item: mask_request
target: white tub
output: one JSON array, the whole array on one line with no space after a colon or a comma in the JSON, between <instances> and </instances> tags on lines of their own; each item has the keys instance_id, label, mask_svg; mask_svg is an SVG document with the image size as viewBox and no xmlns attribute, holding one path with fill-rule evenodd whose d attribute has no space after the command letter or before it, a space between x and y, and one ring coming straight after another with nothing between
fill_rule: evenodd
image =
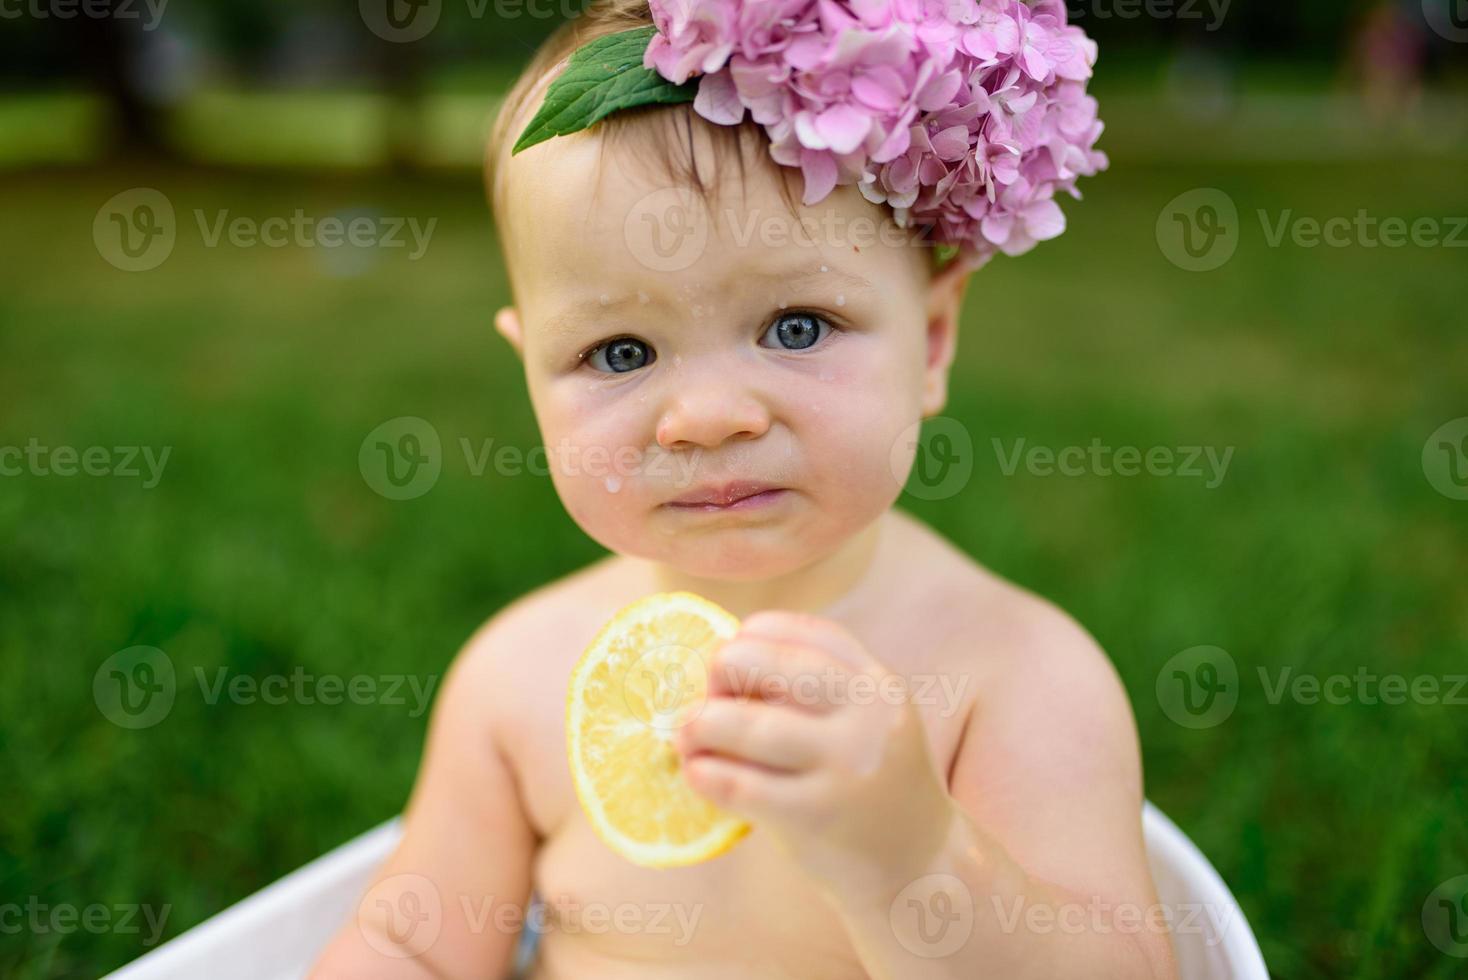
<instances>
[{"instance_id":1,"label":"white tub","mask_svg":"<svg viewBox=\"0 0 1468 980\"><path fill-rule=\"evenodd\" d=\"M352 840L223 911L112 974L112 980L293 980L304 976L322 948L354 911L374 872L394 848L401 829L396 818ZM1148 857L1161 903L1171 908L1177 928L1173 937L1182 980L1269 980L1256 940L1238 904L1214 868L1186 836L1164 815L1149 803L1144 807L1143 820ZM523 970L533 958L537 935L524 932L519 951L519 967Z\"/></svg>"}]
</instances>

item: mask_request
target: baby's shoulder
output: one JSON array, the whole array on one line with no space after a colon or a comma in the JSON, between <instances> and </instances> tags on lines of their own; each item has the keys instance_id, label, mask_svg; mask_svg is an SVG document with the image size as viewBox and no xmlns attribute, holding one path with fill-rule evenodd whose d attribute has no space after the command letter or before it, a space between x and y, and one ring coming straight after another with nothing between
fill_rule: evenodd
<instances>
[{"instance_id":1,"label":"baby's shoulder","mask_svg":"<svg viewBox=\"0 0 1468 980\"><path fill-rule=\"evenodd\" d=\"M988 582L979 589L980 599L967 614L973 641L961 646L961 657L982 679L966 729L969 741L1010 746L1007 762L989 761L997 776L1007 765L1019 770L1060 772L1069 767L1110 776L1140 793L1139 751L1135 720L1126 688L1111 658L1087 629L1058 605L987 571Z\"/></svg>"},{"instance_id":2,"label":"baby's shoulder","mask_svg":"<svg viewBox=\"0 0 1468 980\"><path fill-rule=\"evenodd\" d=\"M618 578L625 578L620 569L622 558L609 556L523 594L496 611L470 636L454 659L444 686L477 703L484 718L511 723L529 707L551 696L564 698L564 682L578 655L616 609Z\"/></svg>"},{"instance_id":3,"label":"baby's shoulder","mask_svg":"<svg viewBox=\"0 0 1468 980\"><path fill-rule=\"evenodd\" d=\"M1113 662L1087 629L1057 604L987 568L929 528L935 560L928 567L941 570L927 591L929 608L919 612L922 619L945 622L944 656L950 669L982 676L987 706L1002 705L1021 718L1043 706L1047 711L1072 710L1079 704L1099 700L1113 708L1127 701Z\"/></svg>"}]
</instances>

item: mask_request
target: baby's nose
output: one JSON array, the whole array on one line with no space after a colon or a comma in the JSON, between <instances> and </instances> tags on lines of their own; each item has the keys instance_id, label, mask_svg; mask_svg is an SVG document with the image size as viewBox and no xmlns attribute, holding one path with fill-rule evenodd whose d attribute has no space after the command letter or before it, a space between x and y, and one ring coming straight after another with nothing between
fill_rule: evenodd
<instances>
[{"instance_id":1,"label":"baby's nose","mask_svg":"<svg viewBox=\"0 0 1468 980\"><path fill-rule=\"evenodd\" d=\"M672 397L657 426L656 440L662 449L714 448L729 440L745 440L758 438L770 428L769 412L757 397L736 385L709 382L679 393Z\"/></svg>"}]
</instances>

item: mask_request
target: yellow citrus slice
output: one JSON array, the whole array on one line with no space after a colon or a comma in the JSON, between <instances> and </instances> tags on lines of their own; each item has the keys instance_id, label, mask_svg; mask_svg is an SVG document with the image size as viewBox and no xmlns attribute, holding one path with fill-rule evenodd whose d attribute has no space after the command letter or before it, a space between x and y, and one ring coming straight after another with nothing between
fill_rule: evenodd
<instances>
[{"instance_id":1,"label":"yellow citrus slice","mask_svg":"<svg viewBox=\"0 0 1468 980\"><path fill-rule=\"evenodd\" d=\"M706 698L708 667L714 649L738 630L739 619L718 606L688 591L654 594L622 608L596 636L571 672L567 705L568 760L576 793L592 827L607 845L636 865L661 868L698 864L724 853L751 829L746 822L718 809L688 786L672 741L677 728L699 712Z\"/></svg>"}]
</instances>

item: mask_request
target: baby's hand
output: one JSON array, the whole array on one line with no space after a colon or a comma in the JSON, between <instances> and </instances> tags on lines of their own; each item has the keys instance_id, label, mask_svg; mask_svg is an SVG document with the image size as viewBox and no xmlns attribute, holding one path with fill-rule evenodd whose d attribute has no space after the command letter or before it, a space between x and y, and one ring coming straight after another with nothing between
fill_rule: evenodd
<instances>
[{"instance_id":1,"label":"baby's hand","mask_svg":"<svg viewBox=\"0 0 1468 980\"><path fill-rule=\"evenodd\" d=\"M766 610L747 617L737 634L716 650L710 669L707 700L679 730L676 741L690 785L717 805L744 817L780 842L800 867L827 890L876 894L906 877L944 843L958 807L933 763L921 719L908 699L905 680L885 669L844 627L818 616Z\"/></svg>"}]
</instances>

